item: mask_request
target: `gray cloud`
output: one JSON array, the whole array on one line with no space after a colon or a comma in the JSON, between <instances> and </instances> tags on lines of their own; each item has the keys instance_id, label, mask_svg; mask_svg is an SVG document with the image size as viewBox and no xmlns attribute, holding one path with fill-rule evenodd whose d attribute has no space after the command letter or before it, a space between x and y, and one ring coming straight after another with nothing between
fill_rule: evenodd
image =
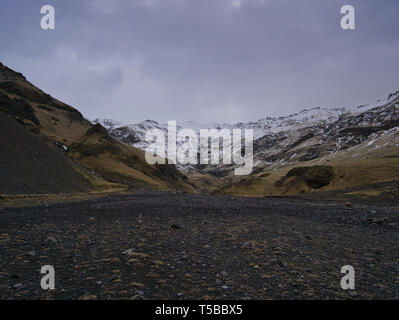
<instances>
[{"instance_id":1,"label":"gray cloud","mask_svg":"<svg viewBox=\"0 0 399 320\"><path fill-rule=\"evenodd\" d=\"M395 0L387 0L382 3L372 0L350 0L356 9L356 31L344 31L340 29L340 7L348 2L339 0L324 2L316 0L80 0L19 1L3 0L0 5L0 36L2 40L0 59L3 63L23 72L32 82L53 95L73 105L90 118L107 117L133 122L149 119L161 120L234 121L256 120L263 117L285 115L310 106L338 106L358 104L370 101L399 88L397 75L399 70L399 3ZM56 31L42 31L40 27L40 6L51 3L56 8Z\"/></svg>"}]
</instances>

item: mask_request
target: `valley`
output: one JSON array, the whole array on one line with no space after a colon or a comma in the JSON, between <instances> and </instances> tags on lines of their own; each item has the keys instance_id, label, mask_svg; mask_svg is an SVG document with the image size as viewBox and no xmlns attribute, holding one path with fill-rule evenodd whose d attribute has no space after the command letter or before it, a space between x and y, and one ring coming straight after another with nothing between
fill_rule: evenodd
<instances>
[{"instance_id":1,"label":"valley","mask_svg":"<svg viewBox=\"0 0 399 320\"><path fill-rule=\"evenodd\" d=\"M263 119L257 122L224 125L230 129L254 129L254 170L249 176L234 176L235 165L149 165L146 160L144 135L150 129L168 130L165 126L151 120L135 125L127 125L109 120L88 121L78 110L55 99L28 82L22 75L0 64L0 299L205 299L398 299L398 231L399 167L398 94L394 93L378 105L355 109L311 109L287 117ZM350 264L356 269L356 290L345 291L340 287L341 267ZM42 265L54 266L55 273L55 290L44 291L40 286ZM198 130L203 126L191 122L183 125ZM220 129L224 124L209 124L209 129Z\"/></svg>"},{"instance_id":2,"label":"valley","mask_svg":"<svg viewBox=\"0 0 399 320\"><path fill-rule=\"evenodd\" d=\"M222 194L252 196L269 196L298 195L308 193L333 191L342 192L348 189L368 186L373 184L399 180L399 92L394 92L375 102L354 107L326 108L318 107L304 110L289 116L276 118L268 117L254 122L230 124L222 123L201 124L193 122L177 123L177 129L189 128L198 133L200 129L209 128L219 130L223 128L244 130L253 129L255 139L253 148L254 166L252 175L241 177L234 175L235 165L207 165L177 164L177 168L186 175L202 191ZM168 125L149 120L135 124L126 124L113 120L96 119L93 123L101 123L108 131L110 135L142 150L147 150L149 144L145 139L145 133L154 129L167 133ZM288 171L298 167L307 167L312 168L325 167L331 169L331 175L327 183L308 185L300 178L292 176L286 177ZM381 194L369 192L370 198L379 198Z\"/></svg>"},{"instance_id":3,"label":"valley","mask_svg":"<svg viewBox=\"0 0 399 320\"><path fill-rule=\"evenodd\" d=\"M10 305L11 315L25 310L31 317L37 305L39 316L49 313L42 302L50 299L52 304L76 303L112 317L126 307L127 316L143 319L267 317L275 306L278 314L295 308L285 308L285 300L356 300L399 300L399 1L364 1L343 6L333 1L230 0L124 0L50 1L45 5L32 1L1 1L0 17L2 46L0 52L0 300ZM296 315L303 305L305 317L316 313L307 304L295 302ZM341 316L347 311L334 305L331 309ZM66 308L58 308L54 314L65 313ZM76 300L97 300L82 304ZM77 309L69 308L75 317Z\"/></svg>"}]
</instances>

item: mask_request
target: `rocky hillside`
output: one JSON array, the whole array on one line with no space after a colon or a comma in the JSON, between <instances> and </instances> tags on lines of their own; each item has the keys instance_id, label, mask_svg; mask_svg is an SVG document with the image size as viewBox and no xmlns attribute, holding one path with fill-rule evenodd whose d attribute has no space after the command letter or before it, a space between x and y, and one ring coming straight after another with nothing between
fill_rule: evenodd
<instances>
[{"instance_id":1,"label":"rocky hillside","mask_svg":"<svg viewBox=\"0 0 399 320\"><path fill-rule=\"evenodd\" d=\"M28 82L23 75L0 64L0 107L1 137L0 194L37 193L65 193L87 191L131 189L143 188L148 189L196 191L184 175L173 166L151 166L146 163L143 152L109 136L107 130L86 120L78 110L57 100Z\"/></svg>"},{"instance_id":2,"label":"rocky hillside","mask_svg":"<svg viewBox=\"0 0 399 320\"><path fill-rule=\"evenodd\" d=\"M318 107L304 110L292 115L277 118L267 117L254 122L229 124L223 123L217 123L201 124L193 122L178 123L177 129L190 128L194 130L199 134L200 129L224 128L231 129L254 129L254 155L257 161L257 167L280 167L288 164L315 159L333 153L361 144L368 140L373 141L377 138L395 133L399 123L399 91L389 95L387 99L379 99L376 103L364 105L353 108L348 107L334 108L324 108ZM127 124L111 119L97 119L93 122L102 124L113 136L140 149L145 150L150 144L144 140L146 132L152 129L159 129L167 135L167 124L149 120L136 124Z\"/></svg>"},{"instance_id":3,"label":"rocky hillside","mask_svg":"<svg viewBox=\"0 0 399 320\"><path fill-rule=\"evenodd\" d=\"M285 130L275 133L270 133L255 141L254 151L257 161L257 167L252 176L238 180L234 180L217 192L236 194L271 195L299 194L317 191L342 190L357 194L362 197L379 197L383 194L397 194L390 189L396 188L397 184L389 185L384 189L374 183L399 181L399 98L397 93L389 96L387 100L382 105L358 112L346 112L339 115L337 119L332 121L324 119L309 125L298 124L296 130ZM358 187L364 187L362 191L358 191Z\"/></svg>"},{"instance_id":4,"label":"rocky hillside","mask_svg":"<svg viewBox=\"0 0 399 320\"><path fill-rule=\"evenodd\" d=\"M240 189L244 194L251 193L251 185L249 181L260 174L279 172L279 179L293 167L317 165L329 162L352 164L351 168L357 170L365 170L362 163L369 161L364 166L369 167L371 158L387 157L388 161L393 161L394 171L390 172L378 169L369 174L369 179L364 179L364 174L358 173L351 175L351 180L344 179L334 187L353 186L399 178L396 174L396 155L399 144L399 91L390 94L384 99L380 99L375 103L362 105L355 107L323 108L319 107L306 109L292 115L277 118L267 117L254 122L230 124L217 123L199 124L194 122L178 123L178 130L185 128L194 129L198 134L200 129L216 128L239 129L254 129L254 158L255 168L252 176L240 179L245 184ZM149 129L158 128L167 134L167 124L163 124L150 120L141 123L129 125L117 121L96 119L95 123L100 123L106 127L112 136L143 150L148 147L148 143L144 140L145 134ZM238 179L232 175L233 166L228 167L220 165L203 167L180 166L181 170L189 173L190 177L206 174L209 181L210 175L227 178L225 182L227 186L236 185ZM254 194L272 194L308 192L315 188L302 188L297 186L283 190L275 186L273 181L272 186ZM331 184L324 188L331 188ZM377 177L373 172L378 172ZM264 180L260 185L265 185ZM208 182L205 187L210 187Z\"/></svg>"}]
</instances>

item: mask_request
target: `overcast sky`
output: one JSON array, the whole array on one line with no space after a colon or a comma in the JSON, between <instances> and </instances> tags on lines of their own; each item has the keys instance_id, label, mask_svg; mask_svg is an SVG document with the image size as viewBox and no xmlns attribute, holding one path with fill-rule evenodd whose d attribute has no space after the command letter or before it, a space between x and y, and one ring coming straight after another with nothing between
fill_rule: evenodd
<instances>
[{"instance_id":1,"label":"overcast sky","mask_svg":"<svg viewBox=\"0 0 399 320\"><path fill-rule=\"evenodd\" d=\"M287 115L309 107L334 107L367 103L399 89L399 0L328 0L45 0L0 0L0 62L24 74L33 83L55 97L76 107L88 118L111 118L133 123L149 119L161 121L174 120L180 121L191 120L202 122L218 121L229 122L255 120L269 116ZM356 8L356 31L345 31L340 28L340 7L350 3ZM40 7L46 4L54 5L56 12L56 29L44 31L40 27Z\"/></svg>"}]
</instances>

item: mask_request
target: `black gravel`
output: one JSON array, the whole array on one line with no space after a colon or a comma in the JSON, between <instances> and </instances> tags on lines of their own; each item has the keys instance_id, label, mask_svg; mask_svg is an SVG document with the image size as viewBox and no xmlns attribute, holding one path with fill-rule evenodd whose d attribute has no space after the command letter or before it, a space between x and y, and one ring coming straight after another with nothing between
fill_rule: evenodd
<instances>
[{"instance_id":1,"label":"black gravel","mask_svg":"<svg viewBox=\"0 0 399 320\"><path fill-rule=\"evenodd\" d=\"M117 195L86 201L25 208L10 208L0 210L0 299L271 299L399 299L399 217L397 208L364 206L356 205L351 209L340 203L322 203L297 199L272 199L143 192L129 195ZM341 268L345 265L353 265L356 273L356 290L345 291L340 288ZM55 270L55 290L46 291L40 288L40 268L45 265L53 265Z\"/></svg>"},{"instance_id":2,"label":"black gravel","mask_svg":"<svg viewBox=\"0 0 399 320\"><path fill-rule=\"evenodd\" d=\"M28 131L18 122L0 111L0 194L35 194L84 192L92 189L90 183L80 174L75 170L73 161L61 152L51 147L43 141L41 137Z\"/></svg>"}]
</instances>

